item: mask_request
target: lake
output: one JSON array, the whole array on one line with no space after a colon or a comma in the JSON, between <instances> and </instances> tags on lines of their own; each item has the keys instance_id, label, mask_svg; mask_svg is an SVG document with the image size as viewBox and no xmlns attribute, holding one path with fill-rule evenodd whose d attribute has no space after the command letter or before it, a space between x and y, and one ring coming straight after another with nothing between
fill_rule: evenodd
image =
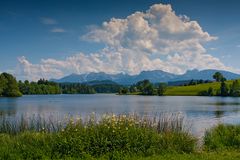
<instances>
[{"instance_id":1,"label":"lake","mask_svg":"<svg viewBox=\"0 0 240 160\"><path fill-rule=\"evenodd\" d=\"M202 136L206 129L220 123L226 123L235 124L240 123L240 98L220 97L201 97L195 96L191 97L177 96L165 96L161 97L157 96L133 96L135 95L120 96L112 94L94 94L92 95L41 95L25 96L18 98L0 98L0 116L7 116L15 118L18 118L22 115L30 116L33 115L43 115L44 117L53 116L62 118L66 115L79 115L83 116L88 115L94 112L99 115L106 113L124 114L135 113L142 115L156 115L162 113L179 113L183 115L187 124L191 127L191 132L196 135Z\"/></svg>"}]
</instances>

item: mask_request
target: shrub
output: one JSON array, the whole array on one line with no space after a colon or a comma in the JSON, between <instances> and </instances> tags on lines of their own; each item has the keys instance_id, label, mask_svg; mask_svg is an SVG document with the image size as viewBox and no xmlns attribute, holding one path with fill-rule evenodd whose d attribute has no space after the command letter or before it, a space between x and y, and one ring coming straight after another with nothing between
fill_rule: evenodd
<instances>
[{"instance_id":1,"label":"shrub","mask_svg":"<svg viewBox=\"0 0 240 160\"><path fill-rule=\"evenodd\" d=\"M224 125L222 124L206 132L204 139L205 148L208 150L228 149L240 149L240 125Z\"/></svg>"}]
</instances>

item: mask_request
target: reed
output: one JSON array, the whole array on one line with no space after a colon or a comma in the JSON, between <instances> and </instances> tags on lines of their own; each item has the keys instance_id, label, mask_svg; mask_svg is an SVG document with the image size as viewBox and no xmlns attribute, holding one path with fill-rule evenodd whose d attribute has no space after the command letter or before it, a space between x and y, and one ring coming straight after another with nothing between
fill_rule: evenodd
<instances>
[{"instance_id":1,"label":"reed","mask_svg":"<svg viewBox=\"0 0 240 160\"><path fill-rule=\"evenodd\" d=\"M18 119L13 119L5 117L2 117L0 121L0 142L4 142L5 145L0 146L0 158L4 153L5 159L15 154L17 159L55 159L63 159L68 157L88 159L91 157L95 158L104 157L108 159L119 159L126 155L148 156L165 153L191 153L195 151L196 139L187 132L184 128L184 118L179 114L162 114L153 117L149 116L140 116L136 114L123 115L107 114L100 116L92 114L84 118L78 117L66 117L60 121L56 120L51 117L47 119L40 116L31 116L33 117L22 116Z\"/></svg>"}]
</instances>

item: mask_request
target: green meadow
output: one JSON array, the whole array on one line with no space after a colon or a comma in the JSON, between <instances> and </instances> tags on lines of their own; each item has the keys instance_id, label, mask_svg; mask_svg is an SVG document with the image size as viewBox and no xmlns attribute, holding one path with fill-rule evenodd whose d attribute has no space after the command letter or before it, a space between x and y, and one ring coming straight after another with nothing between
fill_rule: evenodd
<instances>
[{"instance_id":1,"label":"green meadow","mask_svg":"<svg viewBox=\"0 0 240 160\"><path fill-rule=\"evenodd\" d=\"M215 94L218 89L219 91L220 86L220 82L214 82L210 83L207 83L194 85L188 86L172 86L168 87L164 95L169 96L196 96L200 93L199 92L208 90L211 86L212 87ZM225 82L229 86L231 85L233 81L231 80Z\"/></svg>"}]
</instances>

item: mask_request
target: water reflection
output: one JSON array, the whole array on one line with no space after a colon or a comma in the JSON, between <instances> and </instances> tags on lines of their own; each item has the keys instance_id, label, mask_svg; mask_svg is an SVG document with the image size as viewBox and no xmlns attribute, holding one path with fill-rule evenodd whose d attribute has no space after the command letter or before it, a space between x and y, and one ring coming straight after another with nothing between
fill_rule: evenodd
<instances>
[{"instance_id":1,"label":"water reflection","mask_svg":"<svg viewBox=\"0 0 240 160\"><path fill-rule=\"evenodd\" d=\"M0 116L14 116L17 112L16 105L17 107L17 98L0 98Z\"/></svg>"},{"instance_id":2,"label":"water reflection","mask_svg":"<svg viewBox=\"0 0 240 160\"><path fill-rule=\"evenodd\" d=\"M224 116L225 111L220 110L216 110L214 113L216 117L216 118L220 118Z\"/></svg>"}]
</instances>

